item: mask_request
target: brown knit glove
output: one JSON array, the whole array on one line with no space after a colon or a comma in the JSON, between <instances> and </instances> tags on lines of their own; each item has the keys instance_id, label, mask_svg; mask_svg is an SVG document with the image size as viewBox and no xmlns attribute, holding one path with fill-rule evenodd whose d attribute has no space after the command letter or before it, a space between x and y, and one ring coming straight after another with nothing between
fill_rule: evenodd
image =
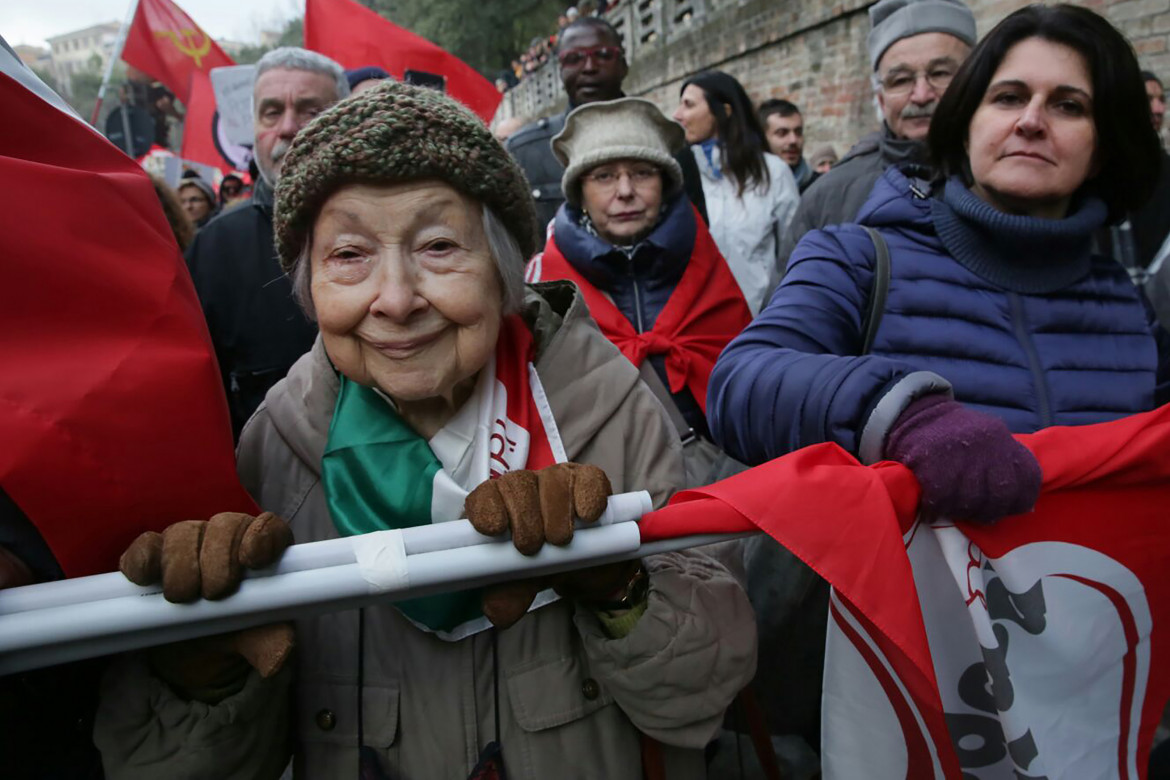
<instances>
[{"instance_id":1,"label":"brown knit glove","mask_svg":"<svg viewBox=\"0 0 1170 780\"><path fill-rule=\"evenodd\" d=\"M216 601L235 593L246 569L259 569L275 563L294 539L286 522L267 511L257 517L239 513L219 513L207 521L182 521L165 528L163 533L147 532L140 535L121 556L118 569L132 582L145 586L162 582L164 598L174 603L192 602L201 597ZM242 688L249 665L266 678L280 670L295 644L291 623L269 625L155 648L149 653L152 669L184 697L212 703Z\"/></svg>"},{"instance_id":2,"label":"brown knit glove","mask_svg":"<svg viewBox=\"0 0 1170 780\"><path fill-rule=\"evenodd\" d=\"M613 489L605 472L596 466L573 463L561 463L536 471L525 470L510 472L480 485L468 495L464 505L467 518L480 533L497 536L511 529L513 544L524 555L536 554L546 541L562 547L572 541L574 517L588 523L597 522ZM562 595L586 602L605 598L626 583L637 562L621 562L547 577L523 579L490 587L484 593L482 603L484 614L498 628L508 628L525 615L538 592L552 586Z\"/></svg>"}]
</instances>

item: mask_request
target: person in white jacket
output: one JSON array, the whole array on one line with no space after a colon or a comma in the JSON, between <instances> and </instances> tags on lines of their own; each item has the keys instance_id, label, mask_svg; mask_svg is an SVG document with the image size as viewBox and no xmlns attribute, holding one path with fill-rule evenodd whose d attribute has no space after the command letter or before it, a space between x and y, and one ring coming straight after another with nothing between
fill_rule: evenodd
<instances>
[{"instance_id":1,"label":"person in white jacket","mask_svg":"<svg viewBox=\"0 0 1170 780\"><path fill-rule=\"evenodd\" d=\"M682 125L700 169L712 236L739 284L753 315L759 312L774 281L773 276L780 239L799 205L799 192L790 168L776 156L766 151L765 136L745 90L734 77L719 71L706 71L685 81L680 92L680 104L673 117Z\"/></svg>"}]
</instances>

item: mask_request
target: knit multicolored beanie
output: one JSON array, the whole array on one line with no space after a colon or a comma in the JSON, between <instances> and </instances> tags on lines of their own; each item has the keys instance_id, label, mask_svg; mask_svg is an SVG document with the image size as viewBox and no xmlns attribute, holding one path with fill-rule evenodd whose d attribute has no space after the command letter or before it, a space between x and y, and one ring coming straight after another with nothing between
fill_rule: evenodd
<instances>
[{"instance_id":1,"label":"knit multicolored beanie","mask_svg":"<svg viewBox=\"0 0 1170 780\"><path fill-rule=\"evenodd\" d=\"M526 259L539 249L538 223L528 184L521 169L478 117L457 102L433 90L388 80L360 94L344 99L314 119L297 135L285 157L275 195L274 229L281 266L290 272L319 210L327 198L342 185L356 182L389 184L428 179L440 180L491 208L518 243Z\"/></svg>"}]
</instances>

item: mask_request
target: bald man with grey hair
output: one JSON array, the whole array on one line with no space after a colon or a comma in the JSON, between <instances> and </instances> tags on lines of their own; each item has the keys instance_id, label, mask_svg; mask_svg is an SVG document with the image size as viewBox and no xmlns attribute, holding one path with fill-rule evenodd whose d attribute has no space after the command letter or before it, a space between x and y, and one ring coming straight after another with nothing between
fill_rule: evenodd
<instances>
[{"instance_id":1,"label":"bald man with grey hair","mask_svg":"<svg viewBox=\"0 0 1170 780\"><path fill-rule=\"evenodd\" d=\"M278 182L284 157L297 133L317 115L350 93L343 67L323 55L300 48L282 47L269 52L257 63L253 93L254 159L260 175L250 202L223 213L203 227L187 252L187 259L205 315L223 379L235 439L272 385L284 377L291 365L312 346L318 330L296 303L290 282L278 264L273 238L273 190Z\"/></svg>"}]
</instances>

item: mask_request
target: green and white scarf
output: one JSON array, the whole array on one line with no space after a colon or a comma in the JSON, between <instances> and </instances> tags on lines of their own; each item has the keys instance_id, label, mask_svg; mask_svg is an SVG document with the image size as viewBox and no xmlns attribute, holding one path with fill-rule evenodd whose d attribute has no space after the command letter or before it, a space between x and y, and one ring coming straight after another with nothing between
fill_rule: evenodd
<instances>
[{"instance_id":1,"label":"green and white scarf","mask_svg":"<svg viewBox=\"0 0 1170 780\"><path fill-rule=\"evenodd\" d=\"M495 355L481 371L473 394L455 415L429 442L413 431L397 412L389 398L375 389L361 386L343 376L322 463L322 479L333 523L342 537L449 521L462 517L465 496L483 481L513 470L536 469L567 460L557 429L532 361L533 339L526 325L518 316L508 316L501 325ZM482 588L398 602L395 606L419 627L453 642L491 627L481 610ZM538 595L533 610L556 599L551 590Z\"/></svg>"}]
</instances>

